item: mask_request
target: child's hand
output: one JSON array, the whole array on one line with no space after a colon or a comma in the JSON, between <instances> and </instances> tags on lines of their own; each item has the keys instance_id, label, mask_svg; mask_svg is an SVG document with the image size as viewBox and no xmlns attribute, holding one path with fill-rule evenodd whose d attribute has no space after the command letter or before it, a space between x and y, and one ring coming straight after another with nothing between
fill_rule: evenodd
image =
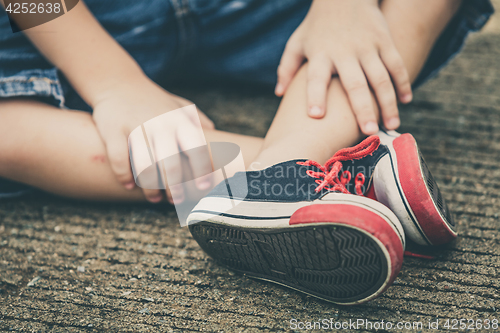
<instances>
[{"instance_id":1,"label":"child's hand","mask_svg":"<svg viewBox=\"0 0 500 333\"><path fill-rule=\"evenodd\" d=\"M279 96L283 95L295 74L306 58L309 64L307 93L308 99L308 112L311 117L322 118L325 113L327 91L332 75L338 74L349 99L362 132L368 135L376 133L378 129L376 114L370 95L370 87L374 92L381 112L384 125L388 129L396 129L400 125L395 89L401 102L408 103L412 98L411 86L406 68L393 42L387 25L378 5L378 0L314 0L307 16L288 41L278 69L278 82L275 93Z\"/></svg>"},{"instance_id":2,"label":"child's hand","mask_svg":"<svg viewBox=\"0 0 500 333\"><path fill-rule=\"evenodd\" d=\"M133 189L135 184L130 165L128 142L129 133L149 120L158 116L185 106L193 104L187 100L167 92L145 77L142 81L127 82L120 86L114 87L100 96L94 106L93 117L102 138L105 144L109 161L118 180L126 189ZM161 150L169 149L168 152L158 152L166 156L176 155L179 151L179 147L185 150L206 144L204 138L192 119L182 114L176 114L155 138L162 142ZM190 165L194 179L206 174L208 175L197 180L197 187L201 190L207 189L211 184L210 174L212 171L211 166L206 163L194 163L194 159L190 159ZM180 184L184 178L180 158L167 166L169 181L173 184ZM171 194L167 186L167 197L170 203L181 203L185 196L182 185L176 186L170 186ZM146 197L151 202L160 202L163 196L161 190L142 189ZM199 112L202 127L214 129L214 125L203 113ZM158 147L151 147L153 154Z\"/></svg>"}]
</instances>

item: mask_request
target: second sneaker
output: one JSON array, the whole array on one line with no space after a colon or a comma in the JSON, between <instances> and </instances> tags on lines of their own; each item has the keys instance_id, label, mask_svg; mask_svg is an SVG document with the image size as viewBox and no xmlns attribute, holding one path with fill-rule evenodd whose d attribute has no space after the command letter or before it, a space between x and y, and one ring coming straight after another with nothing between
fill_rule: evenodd
<instances>
[{"instance_id":1,"label":"second sneaker","mask_svg":"<svg viewBox=\"0 0 500 333\"><path fill-rule=\"evenodd\" d=\"M380 149L384 149L388 151L376 164L373 181L376 199L389 207L398 217L404 227L406 236L421 245L438 245L448 243L457 237L456 226L449 209L439 189L437 184L429 170L414 138L411 134L400 134L394 131L380 131L378 135L381 141Z\"/></svg>"}]
</instances>

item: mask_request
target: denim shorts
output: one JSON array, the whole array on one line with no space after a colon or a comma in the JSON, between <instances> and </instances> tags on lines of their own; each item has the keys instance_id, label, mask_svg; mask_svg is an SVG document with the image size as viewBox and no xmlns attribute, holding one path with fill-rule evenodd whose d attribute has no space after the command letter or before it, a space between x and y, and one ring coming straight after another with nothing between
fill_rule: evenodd
<instances>
[{"instance_id":1,"label":"denim shorts","mask_svg":"<svg viewBox=\"0 0 500 333\"><path fill-rule=\"evenodd\" d=\"M149 77L156 81L182 79L189 82L212 81L235 81L258 84L272 88L276 83L277 78L276 71L287 40L305 17L311 4L311 0L282 0L278 1L260 0L127 0L114 1L85 0L86 4L101 24L135 59ZM22 33L13 33L6 13L0 9L0 97L32 97L62 108L91 111L89 106L81 99L61 73L41 55ZM452 58L460 51L469 32L480 30L494 11L489 0L466 1L439 38L415 83L415 87L420 85L434 75Z\"/></svg>"}]
</instances>

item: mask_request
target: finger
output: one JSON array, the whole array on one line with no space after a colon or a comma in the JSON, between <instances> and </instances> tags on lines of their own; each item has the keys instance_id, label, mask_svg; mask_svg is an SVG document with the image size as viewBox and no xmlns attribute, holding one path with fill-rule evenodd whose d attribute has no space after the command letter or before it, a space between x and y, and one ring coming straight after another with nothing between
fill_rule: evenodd
<instances>
[{"instance_id":1,"label":"finger","mask_svg":"<svg viewBox=\"0 0 500 333\"><path fill-rule=\"evenodd\" d=\"M398 128L400 124L395 90L388 72L377 53L372 54L361 61L362 66L371 87L375 93L376 99L380 108L381 113L384 125L389 130L394 130Z\"/></svg>"},{"instance_id":2,"label":"finger","mask_svg":"<svg viewBox=\"0 0 500 333\"><path fill-rule=\"evenodd\" d=\"M114 135L110 135L105 141L108 158L112 169L118 181L127 189L133 189L135 186L135 184L130 165L130 161L128 147L127 138L122 133L118 133Z\"/></svg>"},{"instance_id":3,"label":"finger","mask_svg":"<svg viewBox=\"0 0 500 333\"><path fill-rule=\"evenodd\" d=\"M177 141L174 135L166 130L156 131L153 133L147 133L151 138L152 152L157 163L158 167L158 179L162 188L166 189L167 197L171 203L180 204L185 200L184 188L182 184L183 176L180 153L178 147Z\"/></svg>"},{"instance_id":4,"label":"finger","mask_svg":"<svg viewBox=\"0 0 500 333\"><path fill-rule=\"evenodd\" d=\"M137 185L142 188L143 193L148 201L155 203L162 201L163 197L161 189L163 188L161 184L154 156L152 155L150 141L146 133L144 126L139 126L130 133L128 142L129 146L130 161L132 168L133 174L136 180Z\"/></svg>"},{"instance_id":5,"label":"finger","mask_svg":"<svg viewBox=\"0 0 500 333\"><path fill-rule=\"evenodd\" d=\"M332 61L327 56L317 56L309 59L308 72L307 94L308 98L308 112L309 116L317 119L324 117L326 108L326 98L328 87L331 81L333 65Z\"/></svg>"},{"instance_id":6,"label":"finger","mask_svg":"<svg viewBox=\"0 0 500 333\"><path fill-rule=\"evenodd\" d=\"M412 91L411 84L408 72L404 63L398 51L394 47L383 52L382 51L380 55L383 62L388 70L396 88L399 99L402 103L407 103L411 102L412 98Z\"/></svg>"},{"instance_id":7,"label":"finger","mask_svg":"<svg viewBox=\"0 0 500 333\"><path fill-rule=\"evenodd\" d=\"M133 169L135 174L137 185L141 187L144 195L149 202L156 203L162 201L163 197L162 190L161 192L162 187L159 174L157 170L155 159L150 154L149 142L144 145L140 144L138 140L129 140L131 152L130 151ZM143 134L141 130L141 134ZM144 140L143 136L142 140Z\"/></svg>"},{"instance_id":8,"label":"finger","mask_svg":"<svg viewBox=\"0 0 500 333\"><path fill-rule=\"evenodd\" d=\"M336 66L342 84L347 94L361 131L366 135L374 134L378 131L378 127L376 115L369 88L365 75L358 61L351 59L346 59L339 62Z\"/></svg>"},{"instance_id":9,"label":"finger","mask_svg":"<svg viewBox=\"0 0 500 333\"><path fill-rule=\"evenodd\" d=\"M277 72L278 77L278 81L275 90L275 94L278 96L283 96L293 78L302 64L304 60L304 56L302 48L298 42L295 42L295 40L292 36L287 43L279 64Z\"/></svg>"},{"instance_id":10,"label":"finger","mask_svg":"<svg viewBox=\"0 0 500 333\"><path fill-rule=\"evenodd\" d=\"M212 163L206 142L206 141L202 133L190 123L186 123L178 127L177 133L177 137L179 145L183 153L188 157L193 177L195 179L195 183L198 189L202 191L209 189L212 184Z\"/></svg>"}]
</instances>

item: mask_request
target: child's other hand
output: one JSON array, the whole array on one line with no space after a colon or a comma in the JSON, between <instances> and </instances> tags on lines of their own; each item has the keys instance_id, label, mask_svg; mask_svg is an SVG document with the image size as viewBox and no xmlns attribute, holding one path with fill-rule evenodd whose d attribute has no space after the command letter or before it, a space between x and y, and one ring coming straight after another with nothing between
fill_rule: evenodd
<instances>
[{"instance_id":1,"label":"child's other hand","mask_svg":"<svg viewBox=\"0 0 500 333\"><path fill-rule=\"evenodd\" d=\"M118 87L114 87L100 96L94 106L93 118L105 144L109 161L118 181L127 189L133 189L135 185L130 163L128 141L129 134L136 128L149 120L158 116L185 106L194 104L187 100L167 92L148 79L144 78L133 83L127 82ZM179 154L179 147L185 150L206 144L205 140L196 126L194 120L182 114L177 113L161 132L156 135L162 143L161 149L169 149L167 156ZM197 180L197 185L201 191L210 186L211 178L208 174L212 172L211 165L200 165L201 163L194 163L194 159L190 159L192 175L197 178L203 175L208 175ZM183 177L183 171L179 157L174 163L169 159L171 165L165 166L168 170L169 181L173 184L181 184ZM181 203L184 199L185 195L182 185L167 187L167 198L169 202ZM161 201L163 197L162 190L142 189L148 201L155 203ZM200 121L203 128L213 129L214 125L203 113L199 112ZM155 147L151 147L154 153Z\"/></svg>"},{"instance_id":2,"label":"child's other hand","mask_svg":"<svg viewBox=\"0 0 500 333\"><path fill-rule=\"evenodd\" d=\"M325 114L327 90L332 76L337 73L347 94L361 130L366 135L375 134L378 130L376 111L373 106L370 94L370 88L374 91L381 113L384 125L388 129L396 129L400 125L395 88L401 102L408 103L412 98L411 86L406 68L394 44L384 17L378 6L378 0L314 0L307 16L288 41L278 69L278 82L275 93L279 96L283 95L291 81L305 59L309 62L307 91L308 101L308 114L314 118L322 118Z\"/></svg>"}]
</instances>

